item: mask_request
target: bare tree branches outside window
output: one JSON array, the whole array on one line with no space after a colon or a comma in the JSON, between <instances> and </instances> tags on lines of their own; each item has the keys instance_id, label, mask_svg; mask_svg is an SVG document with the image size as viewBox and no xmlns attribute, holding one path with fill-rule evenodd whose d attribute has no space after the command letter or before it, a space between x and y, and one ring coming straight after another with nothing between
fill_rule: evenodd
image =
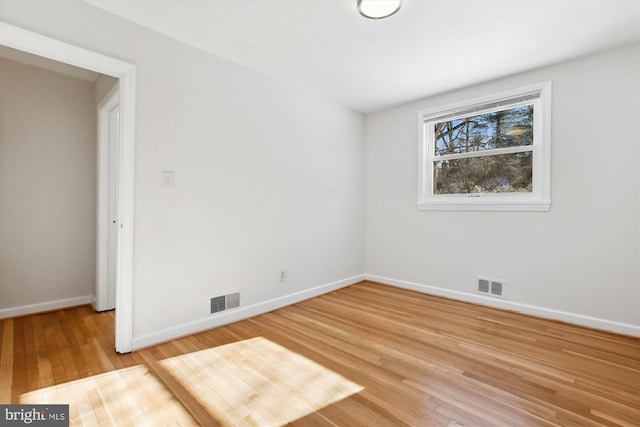
<instances>
[{"instance_id":1,"label":"bare tree branches outside window","mask_svg":"<svg viewBox=\"0 0 640 427\"><path fill-rule=\"evenodd\" d=\"M448 121L434 123L434 165L433 194L503 193L508 192L532 192L533 120L534 108L532 104L528 104ZM508 149L522 146L522 151L503 154L501 149Z\"/></svg>"}]
</instances>

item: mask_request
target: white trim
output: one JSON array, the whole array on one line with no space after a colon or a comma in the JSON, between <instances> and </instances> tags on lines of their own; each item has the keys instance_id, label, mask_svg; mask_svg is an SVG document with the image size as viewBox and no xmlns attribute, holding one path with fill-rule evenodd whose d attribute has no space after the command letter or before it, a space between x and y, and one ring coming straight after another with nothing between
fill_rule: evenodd
<instances>
[{"instance_id":1,"label":"white trim","mask_svg":"<svg viewBox=\"0 0 640 427\"><path fill-rule=\"evenodd\" d=\"M135 65L28 31L0 21L0 44L8 47L118 78L120 87L120 142L121 146L119 175L120 211L120 230L118 250L118 276L116 288L116 313L115 341L116 352L125 353L132 351L132 331L133 307L132 303L133 283L134 187L135 123L136 69Z\"/></svg>"},{"instance_id":2,"label":"white trim","mask_svg":"<svg viewBox=\"0 0 640 427\"><path fill-rule=\"evenodd\" d=\"M520 88L439 107L430 108L419 112L418 119L420 140L418 147L418 161L417 210L425 210L536 211L549 211L551 202L550 190L551 101L551 80ZM434 148L433 132L427 132L427 123L435 123L441 117L447 120L501 109L534 103L534 140L531 146L514 147L467 153L461 153L432 156ZM462 158L482 157L520 152L531 151L533 155L533 170L532 183L533 191L528 193L462 194L433 194L433 162L437 160L452 160ZM523 96L530 97L534 94L538 95L525 102L520 100Z\"/></svg>"},{"instance_id":3,"label":"white trim","mask_svg":"<svg viewBox=\"0 0 640 427\"><path fill-rule=\"evenodd\" d=\"M633 336L640 337L640 325L635 325L598 318L557 310L490 297L471 293L456 291L438 287L373 275L366 274L364 279L398 287L417 291L422 293L435 295L497 308L514 311L543 318L551 319L602 330Z\"/></svg>"},{"instance_id":4,"label":"white trim","mask_svg":"<svg viewBox=\"0 0 640 427\"><path fill-rule=\"evenodd\" d=\"M119 103L119 84L115 83L113 87L105 94L98 104L98 109L106 108L110 108L109 106L114 104Z\"/></svg>"},{"instance_id":5,"label":"white trim","mask_svg":"<svg viewBox=\"0 0 640 427\"><path fill-rule=\"evenodd\" d=\"M126 353L132 351L133 312L133 270L134 262L133 258L134 240L134 212L135 156L135 105L136 91L135 80L136 76L135 66L120 76L120 149L118 166L119 174L119 218L121 230L118 240L118 267L116 291L116 350L121 353Z\"/></svg>"},{"instance_id":6,"label":"white trim","mask_svg":"<svg viewBox=\"0 0 640 427\"><path fill-rule=\"evenodd\" d=\"M110 135L110 116L113 109L119 106L119 85L115 84L98 104L98 132L97 155L97 230L96 253L96 302L95 307L98 312L114 308L109 302L109 249L113 243L109 241L110 217L109 195L110 185L109 179L111 174L110 155L111 144Z\"/></svg>"},{"instance_id":7,"label":"white trim","mask_svg":"<svg viewBox=\"0 0 640 427\"><path fill-rule=\"evenodd\" d=\"M487 200L482 201L482 203L478 202L472 197L468 197L464 199L456 200L456 205L449 201L444 201L440 202L436 201L430 202L420 203L416 205L418 210L445 211L514 211L547 212L550 208L550 203L546 201L535 202L531 201L513 202L508 203L497 201L494 202Z\"/></svg>"},{"instance_id":8,"label":"white trim","mask_svg":"<svg viewBox=\"0 0 640 427\"><path fill-rule=\"evenodd\" d=\"M0 319L32 314L71 307L89 304L93 304L94 298L91 294L86 296L76 297L57 300L8 308L4 309L0 309Z\"/></svg>"},{"instance_id":9,"label":"white trim","mask_svg":"<svg viewBox=\"0 0 640 427\"><path fill-rule=\"evenodd\" d=\"M41 35L0 21L0 44L18 50L100 73L117 77L129 71L132 65L128 63L82 48Z\"/></svg>"},{"instance_id":10,"label":"white trim","mask_svg":"<svg viewBox=\"0 0 640 427\"><path fill-rule=\"evenodd\" d=\"M366 276L358 275L348 278L333 282L302 291L286 295L266 301L221 312L206 318L183 324L135 337L133 341L133 348L138 349L217 327L242 320L287 306L308 299L363 281Z\"/></svg>"},{"instance_id":11,"label":"white trim","mask_svg":"<svg viewBox=\"0 0 640 427\"><path fill-rule=\"evenodd\" d=\"M505 110L511 108L530 104L532 99L538 99L541 84L534 84L524 87L510 90L498 93L461 101L444 106L432 107L421 111L421 119L425 122L434 120L439 121L447 120L448 121L466 117L471 114L477 115L489 112ZM551 83L549 81L542 84Z\"/></svg>"},{"instance_id":12,"label":"white trim","mask_svg":"<svg viewBox=\"0 0 640 427\"><path fill-rule=\"evenodd\" d=\"M452 160L468 158L481 157L485 157L509 154L519 153L528 151L535 152L535 147L531 145L521 146L493 149L489 150L472 152L464 153L448 154L442 155L437 156L437 159L444 161L445 160Z\"/></svg>"}]
</instances>

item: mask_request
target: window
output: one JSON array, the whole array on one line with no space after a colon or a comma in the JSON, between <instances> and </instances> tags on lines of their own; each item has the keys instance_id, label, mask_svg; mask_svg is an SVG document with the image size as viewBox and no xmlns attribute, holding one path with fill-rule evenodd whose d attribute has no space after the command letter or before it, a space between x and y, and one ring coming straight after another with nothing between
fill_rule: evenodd
<instances>
[{"instance_id":1,"label":"window","mask_svg":"<svg viewBox=\"0 0 640 427\"><path fill-rule=\"evenodd\" d=\"M501 210L548 211L550 206L550 109L551 81L516 90L452 105L421 111L419 117L421 130L418 194L418 210Z\"/></svg>"}]
</instances>

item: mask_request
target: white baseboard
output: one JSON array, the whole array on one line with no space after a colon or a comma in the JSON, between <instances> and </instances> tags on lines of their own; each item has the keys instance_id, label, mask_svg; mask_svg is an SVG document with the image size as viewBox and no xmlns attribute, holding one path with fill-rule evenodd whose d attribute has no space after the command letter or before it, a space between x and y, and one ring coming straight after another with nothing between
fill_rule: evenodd
<instances>
[{"instance_id":1,"label":"white baseboard","mask_svg":"<svg viewBox=\"0 0 640 427\"><path fill-rule=\"evenodd\" d=\"M38 313L43 312L92 303L94 301L94 297L89 295L90 296L85 296L63 299L52 301L21 306L2 309L0 309L0 319Z\"/></svg>"},{"instance_id":2,"label":"white baseboard","mask_svg":"<svg viewBox=\"0 0 640 427\"><path fill-rule=\"evenodd\" d=\"M242 320L311 298L363 281L365 278L364 274L348 278L269 300L259 303L228 310L211 316L206 318L168 328L139 336L133 338L133 350L138 349L184 336L192 334Z\"/></svg>"},{"instance_id":3,"label":"white baseboard","mask_svg":"<svg viewBox=\"0 0 640 427\"><path fill-rule=\"evenodd\" d=\"M479 295L405 281L390 278L367 274L364 279L372 281L429 294L446 297L457 300L479 304L523 313L543 318L551 319L588 327L633 336L640 337L640 326L618 322L572 313L536 306L487 297Z\"/></svg>"}]
</instances>

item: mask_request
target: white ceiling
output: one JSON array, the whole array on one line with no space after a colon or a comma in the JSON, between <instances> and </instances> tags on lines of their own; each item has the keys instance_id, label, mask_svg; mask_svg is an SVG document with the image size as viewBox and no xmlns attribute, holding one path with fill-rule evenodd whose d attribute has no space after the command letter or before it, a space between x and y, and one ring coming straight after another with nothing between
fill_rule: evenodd
<instances>
[{"instance_id":1,"label":"white ceiling","mask_svg":"<svg viewBox=\"0 0 640 427\"><path fill-rule=\"evenodd\" d=\"M365 19L358 14L354 0L84 0L89 3L176 39L275 78L309 88L341 104L366 113L408 101L493 79L640 40L640 0L404 0L401 10L395 16L379 21Z\"/></svg>"}]
</instances>

